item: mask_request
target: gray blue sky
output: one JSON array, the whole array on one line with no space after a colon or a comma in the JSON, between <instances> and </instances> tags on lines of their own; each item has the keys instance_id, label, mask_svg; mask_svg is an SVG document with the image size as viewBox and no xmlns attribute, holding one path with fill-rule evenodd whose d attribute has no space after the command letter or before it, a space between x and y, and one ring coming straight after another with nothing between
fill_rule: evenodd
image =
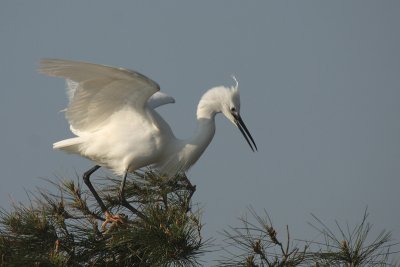
<instances>
[{"instance_id":1,"label":"gray blue sky","mask_svg":"<svg viewBox=\"0 0 400 267\"><path fill-rule=\"evenodd\" d=\"M74 177L93 165L87 160L52 150L52 143L72 136L62 113L67 101L62 80L39 75L35 70L41 57L52 57L87 61L135 69L157 81L165 92L175 97L177 103L160 108L160 112L171 125L177 137L189 137L195 130L195 111L198 101L205 90L214 86L233 84L232 73L238 78L241 90L242 114L259 148L259 153L252 153L238 130L222 116L217 117L217 131L214 140L189 175L197 190L195 199L203 209L204 234L213 238L228 225L238 225L237 217L242 216L250 204L260 213L266 208L279 231L289 224L293 238L312 238L315 232L308 224L313 213L333 226L336 219L352 225L360 221L364 210L367 206L370 213L369 221L374 224L377 231L385 228L392 231L396 239L400 240L400 139L400 1L394 1L111 1L10 1L0 2L0 135L0 162L1 174L0 203L9 208L10 201L26 201L25 189L31 190L36 186L50 186L39 178ZM214 257L206 256L205 261L210 263Z\"/></svg>"}]
</instances>

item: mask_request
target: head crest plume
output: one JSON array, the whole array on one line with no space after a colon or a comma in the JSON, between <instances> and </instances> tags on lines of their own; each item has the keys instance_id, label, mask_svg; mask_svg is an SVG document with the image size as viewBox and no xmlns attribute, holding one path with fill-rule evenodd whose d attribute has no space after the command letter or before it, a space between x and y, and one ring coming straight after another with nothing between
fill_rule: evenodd
<instances>
[{"instance_id":1,"label":"head crest plume","mask_svg":"<svg viewBox=\"0 0 400 267\"><path fill-rule=\"evenodd\" d=\"M231 88L234 88L236 90L238 90L238 85L239 85L238 81L234 75L231 75L232 78L235 82L236 83L234 87Z\"/></svg>"}]
</instances>

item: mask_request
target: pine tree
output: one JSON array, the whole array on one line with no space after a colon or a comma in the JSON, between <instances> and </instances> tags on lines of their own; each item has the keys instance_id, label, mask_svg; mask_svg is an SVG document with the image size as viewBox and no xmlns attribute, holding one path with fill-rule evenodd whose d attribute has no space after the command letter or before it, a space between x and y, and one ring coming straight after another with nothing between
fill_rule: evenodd
<instances>
[{"instance_id":1,"label":"pine tree","mask_svg":"<svg viewBox=\"0 0 400 267\"><path fill-rule=\"evenodd\" d=\"M106 177L97 182L96 187L108 210L115 215L119 215L120 220L105 224L104 214L89 190L82 186L81 179L71 180L49 181L57 190L39 189L36 193L30 193L30 205L13 204L10 211L4 209L0 211L0 266L13 266L17 267L32 266L50 266L54 267L75 266L201 266L200 257L211 244L202 237L201 213L192 202L192 197L196 189L189 181L185 174L180 174L172 179L167 179L155 171L150 169L130 175L125 187L125 196L135 212L122 206L119 196L120 178ZM319 234L321 240L306 241L293 239L287 225L284 232L279 232L272 222L268 214L260 217L254 209L250 209L250 216L242 216L239 227L231 227L223 232L225 243L222 247L221 258L215 262L215 266L260 266L331 266L348 267L371 266L398 266L393 261L399 250L392 251L399 246L392 241L390 232L382 231L375 238L371 232L372 226L367 222L368 214L366 210L360 223L353 228L348 225L344 227L336 222L337 229L332 230L321 220L313 215L313 226Z\"/></svg>"},{"instance_id":2,"label":"pine tree","mask_svg":"<svg viewBox=\"0 0 400 267\"><path fill-rule=\"evenodd\" d=\"M0 216L0 242L1 266L143 266L188 266L197 265L197 256L202 253L205 243L201 236L201 226L199 210L193 210L191 199L195 189L183 173L168 181L156 172L149 170L144 172L137 172L127 181L125 192L127 199L137 210L138 214L129 213L121 207L118 196L119 190L119 179L107 177L101 185L97 184L101 196L105 202L108 210L113 214L118 214L123 220L100 227L105 219L100 209L87 190L83 189L79 181L64 180L59 184L53 183L58 189L57 195L44 190L32 196L30 205L15 204L10 212L3 210Z\"/></svg>"},{"instance_id":3,"label":"pine tree","mask_svg":"<svg viewBox=\"0 0 400 267\"><path fill-rule=\"evenodd\" d=\"M383 230L375 238L371 237L372 225L367 222L368 214L365 210L361 223L352 228L347 224L345 228L336 221L337 231L331 229L319 218L313 215L314 223L310 223L319 234L321 240L295 240L291 238L288 225L285 232L278 233L267 213L264 217L259 216L254 210L250 209L251 218L246 216L241 219L242 227L233 227L225 231L227 256L219 262L219 267L238 266L254 267L258 266L279 267L306 266L326 267L330 266L345 267L378 266L398 266L391 257L400 251L393 251L394 246L398 248L398 243L392 242L391 233Z\"/></svg>"}]
</instances>

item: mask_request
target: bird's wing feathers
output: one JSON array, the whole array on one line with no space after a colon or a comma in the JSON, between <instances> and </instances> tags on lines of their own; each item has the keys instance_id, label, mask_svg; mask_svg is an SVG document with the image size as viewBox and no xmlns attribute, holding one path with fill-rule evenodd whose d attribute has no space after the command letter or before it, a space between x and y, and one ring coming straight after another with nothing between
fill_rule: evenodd
<instances>
[{"instance_id":1,"label":"bird's wing feathers","mask_svg":"<svg viewBox=\"0 0 400 267\"><path fill-rule=\"evenodd\" d=\"M175 99L172 97L162 92L159 91L155 93L148 99L147 103L150 108L154 109L160 106L171 103L175 103Z\"/></svg>"},{"instance_id":2,"label":"bird's wing feathers","mask_svg":"<svg viewBox=\"0 0 400 267\"><path fill-rule=\"evenodd\" d=\"M158 84L140 73L131 70L82 62L54 59L43 59L38 71L51 76L63 77L67 80L70 103L66 111L66 116L73 128L78 131L90 131L94 130L111 116L116 111L127 105L131 106L138 112L143 112L144 107L150 97L160 89Z\"/></svg>"},{"instance_id":3,"label":"bird's wing feathers","mask_svg":"<svg viewBox=\"0 0 400 267\"><path fill-rule=\"evenodd\" d=\"M172 103L175 103L175 99L167 94L160 91L158 91L152 95L151 96L148 100L147 103L150 108L154 109L160 106ZM69 100L69 102L71 102L79 85L79 83L71 80L70 79L66 79L67 89L67 96Z\"/></svg>"}]
</instances>

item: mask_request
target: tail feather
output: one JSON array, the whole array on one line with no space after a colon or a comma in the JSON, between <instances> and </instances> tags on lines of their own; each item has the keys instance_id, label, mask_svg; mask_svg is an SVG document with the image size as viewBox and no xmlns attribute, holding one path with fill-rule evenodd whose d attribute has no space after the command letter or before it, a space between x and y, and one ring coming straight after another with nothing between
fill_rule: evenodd
<instances>
[{"instance_id":1,"label":"tail feather","mask_svg":"<svg viewBox=\"0 0 400 267\"><path fill-rule=\"evenodd\" d=\"M77 137L76 138L72 138L60 141L53 144L53 149L63 150L64 151L68 153L79 153L79 147L82 142L81 138Z\"/></svg>"}]
</instances>

